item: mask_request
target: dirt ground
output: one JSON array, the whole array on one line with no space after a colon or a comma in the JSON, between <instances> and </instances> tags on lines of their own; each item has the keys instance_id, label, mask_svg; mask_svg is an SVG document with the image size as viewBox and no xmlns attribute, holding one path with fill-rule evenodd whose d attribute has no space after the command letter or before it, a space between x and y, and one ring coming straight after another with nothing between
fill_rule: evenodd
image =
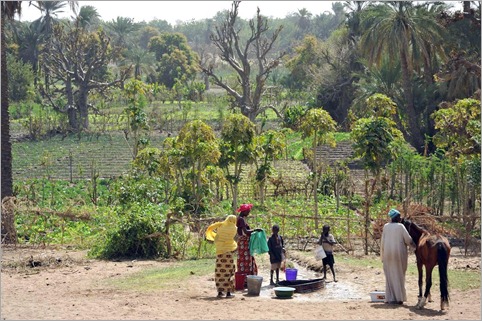
<instances>
[{"instance_id":1,"label":"dirt ground","mask_svg":"<svg viewBox=\"0 0 482 321\"><path fill-rule=\"evenodd\" d=\"M312 293L296 293L292 299L277 299L274 294L273 287L269 285L269 263L261 257L258 261L260 275L264 278L260 296L248 296L246 291L237 291L232 299L218 299L212 275L204 276L193 275L173 288L150 291L120 290L109 285L108 280L119 278L147 269L168 266L171 262L151 261L125 261L117 262L90 260L85 257L85 252L36 248L14 248L2 247L1 295L1 320L145 320L302 320L481 320L481 297L480 284L476 289L464 292L448 288L451 300L449 310L440 312L439 291L436 286L432 291L434 301L421 310L415 308L418 292L416 277L408 277L406 287L409 301L399 306L370 301L369 292L384 289L384 278L382 269L368 266L354 269L343 265L344 255L335 252L336 268L338 282L334 283L329 275L324 288ZM464 258L454 250L449 262L449 279L451 269L468 269L480 272L480 256ZM299 267L298 279L320 277L314 271ZM34 262L42 262L42 267L25 267L31 257ZM409 265L414 263L414 258L411 254Z\"/></svg>"}]
</instances>

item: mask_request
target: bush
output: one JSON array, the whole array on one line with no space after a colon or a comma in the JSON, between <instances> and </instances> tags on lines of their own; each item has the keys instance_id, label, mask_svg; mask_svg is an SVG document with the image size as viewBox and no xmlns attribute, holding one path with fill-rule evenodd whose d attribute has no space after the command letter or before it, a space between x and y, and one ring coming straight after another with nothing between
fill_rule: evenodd
<instances>
[{"instance_id":1,"label":"bush","mask_svg":"<svg viewBox=\"0 0 482 321\"><path fill-rule=\"evenodd\" d=\"M302 118L306 112L305 108L302 106L290 106L284 111L283 120L283 125L284 127L289 128L293 130L298 130Z\"/></svg>"},{"instance_id":2,"label":"bush","mask_svg":"<svg viewBox=\"0 0 482 321\"><path fill-rule=\"evenodd\" d=\"M166 256L167 252L165 238L163 237L162 228L166 219L165 210L160 206L151 204L142 206L136 205L133 206L123 212L119 213L118 222L111 228L107 229L104 240L99 240L89 254L95 257L106 259L123 258L156 258L160 256Z\"/></svg>"}]
</instances>

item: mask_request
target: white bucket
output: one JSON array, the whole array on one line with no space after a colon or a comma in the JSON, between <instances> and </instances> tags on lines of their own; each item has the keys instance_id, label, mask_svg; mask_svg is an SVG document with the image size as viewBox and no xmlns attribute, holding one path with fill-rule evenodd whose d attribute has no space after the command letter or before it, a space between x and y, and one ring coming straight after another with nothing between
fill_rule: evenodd
<instances>
[{"instance_id":1,"label":"white bucket","mask_svg":"<svg viewBox=\"0 0 482 321\"><path fill-rule=\"evenodd\" d=\"M385 292L383 291L372 291L374 292L370 292L371 300L373 302L384 302L385 300Z\"/></svg>"}]
</instances>

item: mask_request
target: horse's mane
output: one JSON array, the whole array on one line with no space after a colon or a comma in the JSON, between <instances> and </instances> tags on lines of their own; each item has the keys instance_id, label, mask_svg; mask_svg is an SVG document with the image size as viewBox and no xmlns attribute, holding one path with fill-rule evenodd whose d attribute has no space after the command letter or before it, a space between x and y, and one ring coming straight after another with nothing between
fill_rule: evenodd
<instances>
[{"instance_id":1,"label":"horse's mane","mask_svg":"<svg viewBox=\"0 0 482 321\"><path fill-rule=\"evenodd\" d=\"M415 228L419 230L421 234L431 234L428 230L418 224L409 218L404 218L404 221L411 225L415 226Z\"/></svg>"}]
</instances>

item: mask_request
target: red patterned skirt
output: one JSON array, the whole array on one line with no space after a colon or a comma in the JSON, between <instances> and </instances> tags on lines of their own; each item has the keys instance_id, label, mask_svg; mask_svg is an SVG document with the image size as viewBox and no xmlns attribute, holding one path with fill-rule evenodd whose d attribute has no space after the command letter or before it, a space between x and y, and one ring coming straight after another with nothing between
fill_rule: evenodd
<instances>
[{"instance_id":1,"label":"red patterned skirt","mask_svg":"<svg viewBox=\"0 0 482 321\"><path fill-rule=\"evenodd\" d=\"M255 259L250 253L249 246L249 236L243 235L244 236L239 236L237 244L238 244L237 270L237 272L244 273L247 275L257 275L258 271Z\"/></svg>"}]
</instances>

